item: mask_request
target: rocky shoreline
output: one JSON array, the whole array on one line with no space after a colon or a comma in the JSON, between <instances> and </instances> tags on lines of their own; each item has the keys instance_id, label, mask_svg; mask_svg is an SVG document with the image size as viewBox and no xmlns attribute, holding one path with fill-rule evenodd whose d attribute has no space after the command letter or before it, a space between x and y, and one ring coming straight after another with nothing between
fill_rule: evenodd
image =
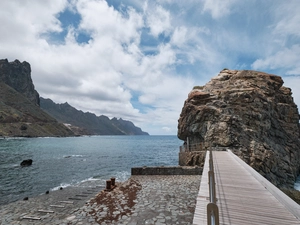
<instances>
[{"instance_id":1,"label":"rocky shoreline","mask_svg":"<svg viewBox=\"0 0 300 225\"><path fill-rule=\"evenodd\" d=\"M132 176L128 181L121 183L117 183L117 187L110 192L103 190L104 186L86 186L70 187L55 191L28 199L27 201L19 201L0 206L0 223L4 225L27 224L51 224L55 225L70 224L129 224L133 225L148 224L192 224L196 201L196 197L199 189L201 175L170 175L166 176L160 175L151 176Z\"/></svg>"}]
</instances>

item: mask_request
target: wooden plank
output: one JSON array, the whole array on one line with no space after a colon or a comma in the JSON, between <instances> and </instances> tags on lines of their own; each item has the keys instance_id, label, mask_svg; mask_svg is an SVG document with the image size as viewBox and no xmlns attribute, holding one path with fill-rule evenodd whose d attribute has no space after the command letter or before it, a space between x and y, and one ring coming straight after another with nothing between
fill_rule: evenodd
<instances>
[{"instance_id":1,"label":"wooden plank","mask_svg":"<svg viewBox=\"0 0 300 225\"><path fill-rule=\"evenodd\" d=\"M36 220L41 220L41 218L37 217L28 216L25 216L21 218L23 219Z\"/></svg>"},{"instance_id":2,"label":"wooden plank","mask_svg":"<svg viewBox=\"0 0 300 225\"><path fill-rule=\"evenodd\" d=\"M60 208L64 208L66 206L62 205L50 205L50 207Z\"/></svg>"},{"instance_id":3,"label":"wooden plank","mask_svg":"<svg viewBox=\"0 0 300 225\"><path fill-rule=\"evenodd\" d=\"M47 213L54 213L54 211L48 210L39 209L38 212Z\"/></svg>"},{"instance_id":4,"label":"wooden plank","mask_svg":"<svg viewBox=\"0 0 300 225\"><path fill-rule=\"evenodd\" d=\"M70 204L74 204L74 202L72 201L58 201L61 203Z\"/></svg>"},{"instance_id":5,"label":"wooden plank","mask_svg":"<svg viewBox=\"0 0 300 225\"><path fill-rule=\"evenodd\" d=\"M275 224L279 225L292 224L300 224L300 221L289 211L287 207L283 204L273 195L274 191L270 193L255 174L255 176L237 160L228 152L223 151L213 152L215 178L216 186L217 204L219 208L220 225L234 224L241 225L239 224L247 225L260 224L271 225ZM194 217L193 224L207 224L206 211L206 207L209 202L208 198L209 194L208 179L208 154L206 154L205 162L198 195Z\"/></svg>"}]
</instances>

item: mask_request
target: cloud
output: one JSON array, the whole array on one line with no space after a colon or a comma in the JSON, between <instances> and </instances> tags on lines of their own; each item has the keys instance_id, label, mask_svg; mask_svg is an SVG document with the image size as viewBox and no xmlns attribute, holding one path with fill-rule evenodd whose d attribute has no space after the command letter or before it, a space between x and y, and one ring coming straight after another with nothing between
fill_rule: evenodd
<instances>
[{"instance_id":1,"label":"cloud","mask_svg":"<svg viewBox=\"0 0 300 225\"><path fill-rule=\"evenodd\" d=\"M299 113L300 105L300 97L299 99L300 93L299 85L300 83L300 77L298 76L291 76L287 77L283 77L284 85L285 86L291 88L292 92L292 95L294 99L294 101L298 107L298 111Z\"/></svg>"},{"instance_id":2,"label":"cloud","mask_svg":"<svg viewBox=\"0 0 300 225\"><path fill-rule=\"evenodd\" d=\"M211 15L214 19L218 19L222 17L224 17L230 14L232 9L232 8L238 0L204 0L204 4L203 9L204 12L207 11L211 13Z\"/></svg>"},{"instance_id":3,"label":"cloud","mask_svg":"<svg viewBox=\"0 0 300 225\"><path fill-rule=\"evenodd\" d=\"M203 0L174 1L162 0L141 2L136 0L120 2L109 0L56 0L43 2L39 0L9 1L0 1L0 18L2 22L0 29L0 58L17 59L31 63L33 81L37 90L42 96L60 103L66 102L81 110L130 120L152 134L177 133L177 123L183 103L192 87L196 85L203 85L225 67L233 69L256 69L281 75L298 75L300 70L299 61L300 50L299 43L299 7L296 1L283 2L277 0L270 2L226 0L222 1ZM299 78L283 77L287 84L293 86L294 97L299 103L300 95L295 88Z\"/></svg>"},{"instance_id":4,"label":"cloud","mask_svg":"<svg viewBox=\"0 0 300 225\"><path fill-rule=\"evenodd\" d=\"M169 35L169 34L172 29L171 22L170 13L161 6L160 5L156 5L153 7L149 7L147 3L144 8L147 14L147 20L146 18L147 24L147 25L150 29L150 34L157 38L160 34L162 34Z\"/></svg>"},{"instance_id":5,"label":"cloud","mask_svg":"<svg viewBox=\"0 0 300 225\"><path fill-rule=\"evenodd\" d=\"M143 25L143 21L141 15L137 13L134 9L129 7L126 12L126 15L124 15L112 7L109 7L106 1L86 0L79 0L77 4L77 9L80 14L82 18L79 28L86 31L92 35L93 39L100 39L104 37L108 37L114 41L124 43L139 42L140 35L139 30Z\"/></svg>"},{"instance_id":6,"label":"cloud","mask_svg":"<svg viewBox=\"0 0 300 225\"><path fill-rule=\"evenodd\" d=\"M251 68L257 69L277 71L285 75L300 75L300 33L298 28L300 22L300 18L299 14L300 6L296 1L292 1L288 4L281 2L272 7L273 11L273 20L269 27L271 28L271 32L268 36L268 42L264 42L267 51L254 61Z\"/></svg>"},{"instance_id":7,"label":"cloud","mask_svg":"<svg viewBox=\"0 0 300 225\"><path fill-rule=\"evenodd\" d=\"M3 23L0 28L1 35L0 38L1 43L12 44L19 44L32 45L34 40L41 34L45 32L60 32L61 30L60 22L55 16L56 13L62 10L66 7L66 1L55 0L46 2L36 1L30 1L26 0L21 2L12 0L13 1L0 1L0 8L6 10L1 10L0 18Z\"/></svg>"},{"instance_id":8,"label":"cloud","mask_svg":"<svg viewBox=\"0 0 300 225\"><path fill-rule=\"evenodd\" d=\"M257 70L258 69L263 69L261 70L268 69L274 70L277 69L285 69L285 74L290 75L296 74L300 74L300 45L294 45L290 48L284 48L273 55L268 56L264 59L259 59L255 61L252 65L253 68Z\"/></svg>"},{"instance_id":9,"label":"cloud","mask_svg":"<svg viewBox=\"0 0 300 225\"><path fill-rule=\"evenodd\" d=\"M300 20L300 13L299 15L300 6L298 1L290 1L288 5L286 2L281 2L277 7L275 11L275 18L279 21L274 26L274 32L285 37L288 35L294 35L300 37L300 32L299 28Z\"/></svg>"}]
</instances>

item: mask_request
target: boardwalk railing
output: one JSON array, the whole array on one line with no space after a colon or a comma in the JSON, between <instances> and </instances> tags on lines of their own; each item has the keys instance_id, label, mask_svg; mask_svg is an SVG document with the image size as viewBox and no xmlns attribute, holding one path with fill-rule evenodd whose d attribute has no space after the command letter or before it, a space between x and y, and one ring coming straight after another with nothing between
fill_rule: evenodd
<instances>
[{"instance_id":1,"label":"boardwalk railing","mask_svg":"<svg viewBox=\"0 0 300 225\"><path fill-rule=\"evenodd\" d=\"M212 150L210 150L209 153L209 169L208 173L209 189L209 197L210 203L207 204L207 225L219 225L219 212L218 207L216 203L216 190L215 183L214 168L213 163Z\"/></svg>"},{"instance_id":2,"label":"boardwalk railing","mask_svg":"<svg viewBox=\"0 0 300 225\"><path fill-rule=\"evenodd\" d=\"M180 147L180 152L186 152L205 151L204 146L203 148L203 143L197 143L193 144L184 144L181 146Z\"/></svg>"}]
</instances>

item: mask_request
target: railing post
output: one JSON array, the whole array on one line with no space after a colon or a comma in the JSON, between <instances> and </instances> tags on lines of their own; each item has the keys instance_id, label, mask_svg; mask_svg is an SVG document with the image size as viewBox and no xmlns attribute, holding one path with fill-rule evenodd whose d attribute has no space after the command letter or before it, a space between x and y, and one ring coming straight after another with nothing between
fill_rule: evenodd
<instances>
[{"instance_id":1,"label":"railing post","mask_svg":"<svg viewBox=\"0 0 300 225\"><path fill-rule=\"evenodd\" d=\"M219 225L219 213L217 205L214 203L208 203L207 208L207 224L210 225Z\"/></svg>"},{"instance_id":2,"label":"railing post","mask_svg":"<svg viewBox=\"0 0 300 225\"><path fill-rule=\"evenodd\" d=\"M216 196L215 181L214 170L213 161L212 150L210 147L209 154L209 169L208 173L209 191L209 197L210 203L208 203L207 208L207 224L210 225L219 225L219 214L218 207L216 204Z\"/></svg>"},{"instance_id":3,"label":"railing post","mask_svg":"<svg viewBox=\"0 0 300 225\"><path fill-rule=\"evenodd\" d=\"M210 186L209 190L210 202L212 203L216 203L216 195L215 184L214 173L213 171L209 171L208 173L209 179L209 188Z\"/></svg>"}]
</instances>

